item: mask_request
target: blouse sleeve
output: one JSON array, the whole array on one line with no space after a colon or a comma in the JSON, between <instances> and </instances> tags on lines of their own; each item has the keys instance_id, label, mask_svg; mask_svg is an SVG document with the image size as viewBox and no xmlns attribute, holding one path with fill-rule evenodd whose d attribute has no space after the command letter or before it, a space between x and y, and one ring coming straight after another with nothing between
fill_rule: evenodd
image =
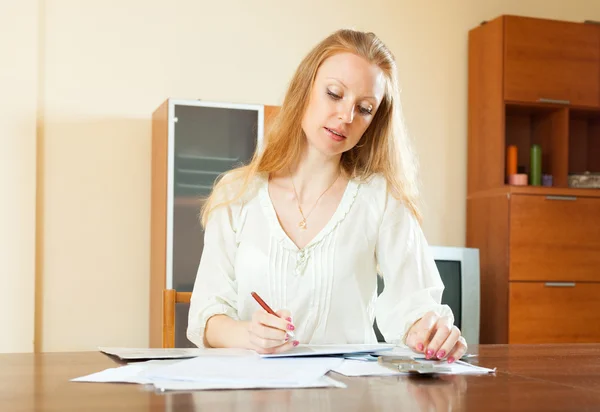
<instances>
[{"instance_id":1,"label":"blouse sleeve","mask_svg":"<svg viewBox=\"0 0 600 412\"><path fill-rule=\"evenodd\" d=\"M195 281L190 305L188 319L187 338L198 347L205 347L204 334L206 324L211 315L224 314L238 321L237 306L237 285L234 268L234 262L237 244L233 221L233 211L231 206L223 206L212 211L205 228L204 246Z\"/></svg>"},{"instance_id":2,"label":"blouse sleeve","mask_svg":"<svg viewBox=\"0 0 600 412\"><path fill-rule=\"evenodd\" d=\"M388 194L384 213L379 231L376 255L380 273L384 281L384 289L376 302L375 313L378 326L387 343L404 344L406 334L413 323L430 311L436 312L439 316L449 316L454 323L454 317L449 306L440 304L444 287L436 265L420 225L409 209L396 199Z\"/></svg>"}]
</instances>

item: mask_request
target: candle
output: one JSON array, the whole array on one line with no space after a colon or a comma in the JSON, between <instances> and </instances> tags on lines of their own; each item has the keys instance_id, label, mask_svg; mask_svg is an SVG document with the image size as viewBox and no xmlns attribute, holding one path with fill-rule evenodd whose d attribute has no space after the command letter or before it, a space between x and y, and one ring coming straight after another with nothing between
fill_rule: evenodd
<instances>
[{"instance_id":1,"label":"candle","mask_svg":"<svg viewBox=\"0 0 600 412\"><path fill-rule=\"evenodd\" d=\"M517 160L518 150L516 145L509 145L507 149L506 164L506 173L507 177L518 173L517 168Z\"/></svg>"},{"instance_id":2,"label":"candle","mask_svg":"<svg viewBox=\"0 0 600 412\"><path fill-rule=\"evenodd\" d=\"M541 146L537 144L533 144L531 148L530 155L530 184L536 186L541 186L541 181L542 159Z\"/></svg>"}]
</instances>

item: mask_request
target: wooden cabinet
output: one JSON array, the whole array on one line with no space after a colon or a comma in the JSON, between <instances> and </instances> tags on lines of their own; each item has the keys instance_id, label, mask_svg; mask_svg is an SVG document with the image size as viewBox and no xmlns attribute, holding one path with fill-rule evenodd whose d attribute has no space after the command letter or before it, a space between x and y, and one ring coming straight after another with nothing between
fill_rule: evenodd
<instances>
[{"instance_id":1,"label":"wooden cabinet","mask_svg":"<svg viewBox=\"0 0 600 412\"><path fill-rule=\"evenodd\" d=\"M509 267L509 281L577 281L600 282L600 198L589 198L565 195L512 195L510 202Z\"/></svg>"},{"instance_id":2,"label":"wooden cabinet","mask_svg":"<svg viewBox=\"0 0 600 412\"><path fill-rule=\"evenodd\" d=\"M545 343L595 341L600 343L600 294L600 190L549 189L545 195L543 189L512 187L505 187L497 190L471 195L467 201L467 246L478 248L480 252L481 292L480 343Z\"/></svg>"},{"instance_id":3,"label":"wooden cabinet","mask_svg":"<svg viewBox=\"0 0 600 412\"><path fill-rule=\"evenodd\" d=\"M215 180L223 173L241 164L249 162L258 146L262 144L264 133L270 120L278 111L278 107L253 104L244 104L168 99L153 113L152 122L151 240L150 272L150 347L161 347L163 340L162 333L163 289L174 289L180 292L191 292L202 252L204 234L199 217L204 198L211 192ZM176 308L175 347L189 347L194 346L186 337L188 304L178 304Z\"/></svg>"},{"instance_id":4,"label":"wooden cabinet","mask_svg":"<svg viewBox=\"0 0 600 412\"><path fill-rule=\"evenodd\" d=\"M600 106L600 27L595 25L513 16L505 16L504 21L504 98L508 101L535 102L554 102L582 106Z\"/></svg>"},{"instance_id":5,"label":"wooden cabinet","mask_svg":"<svg viewBox=\"0 0 600 412\"><path fill-rule=\"evenodd\" d=\"M509 316L509 343L588 343L600 341L600 323L598 317L598 309L600 305L600 283L582 283L522 282L511 282L509 290L510 301Z\"/></svg>"},{"instance_id":6,"label":"wooden cabinet","mask_svg":"<svg viewBox=\"0 0 600 412\"><path fill-rule=\"evenodd\" d=\"M600 173L600 25L555 21L514 16L501 16L469 31L467 230L467 246L479 249L481 268L481 343L511 343L600 342L600 270L600 189L578 189L569 187L569 174L586 172ZM520 173L530 174L530 151L533 144L541 147L542 173L552 176L552 186L510 186L507 174L506 159L508 145L517 147L517 160Z\"/></svg>"}]
</instances>

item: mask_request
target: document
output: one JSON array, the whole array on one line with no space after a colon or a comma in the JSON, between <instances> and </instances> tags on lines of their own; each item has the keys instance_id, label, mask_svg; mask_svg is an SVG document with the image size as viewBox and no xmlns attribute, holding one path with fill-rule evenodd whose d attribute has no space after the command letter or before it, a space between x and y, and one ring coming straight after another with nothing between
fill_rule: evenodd
<instances>
[{"instance_id":1,"label":"document","mask_svg":"<svg viewBox=\"0 0 600 412\"><path fill-rule=\"evenodd\" d=\"M122 360L142 360L165 359L183 359L201 356L243 356L256 355L255 351L243 349L223 348L134 348L109 347L99 347L98 349L102 352L109 355L115 356ZM265 357L286 357L359 354L373 353L377 351L387 351L395 348L395 346L390 344L362 344L358 345L351 344L347 345L302 345L280 354L265 354L260 356Z\"/></svg>"},{"instance_id":2,"label":"document","mask_svg":"<svg viewBox=\"0 0 600 412\"><path fill-rule=\"evenodd\" d=\"M276 354L261 354L260 356L264 358L304 357L311 356L351 355L356 354L369 354L389 351L394 349L396 345L390 344L356 344L334 345L305 345L301 344L285 352Z\"/></svg>"},{"instance_id":3,"label":"document","mask_svg":"<svg viewBox=\"0 0 600 412\"><path fill-rule=\"evenodd\" d=\"M158 390L250 389L255 388L302 388L327 387L346 388L344 384L324 375L342 363L344 358L329 357L325 358L297 358L263 359L253 350L243 355L237 351L233 357L223 351L212 352L211 356L204 354L188 359L174 359L152 360L144 362L134 362L127 365L108 369L71 380L75 382L105 382L134 383L154 386Z\"/></svg>"},{"instance_id":4,"label":"document","mask_svg":"<svg viewBox=\"0 0 600 412\"><path fill-rule=\"evenodd\" d=\"M376 362L367 362L360 360L344 360L340 365L333 369L333 372L346 376L352 377L359 376L391 376L407 374L406 372L394 371L383 366Z\"/></svg>"},{"instance_id":5,"label":"document","mask_svg":"<svg viewBox=\"0 0 600 412\"><path fill-rule=\"evenodd\" d=\"M359 360L352 360L346 359L340 365L333 369L334 372L347 376L387 376L406 375L413 372L396 370L383 365L378 362L366 362ZM496 369L491 369L469 364L460 360L450 364L445 361L440 361L428 360L416 358L416 362L427 366L426 370L416 371L416 373L425 374L439 374L462 375L477 375L494 373Z\"/></svg>"},{"instance_id":6,"label":"document","mask_svg":"<svg viewBox=\"0 0 600 412\"><path fill-rule=\"evenodd\" d=\"M100 347L101 351L127 361L136 361L126 365L107 369L99 372L72 379L73 382L113 382L152 385L161 391L227 389L286 388L310 388L325 387L346 388L345 384L325 375L331 371L347 376L393 376L411 373L432 374L481 374L494 373L495 369L484 368L460 361L450 364L444 361L426 360L422 355L404 347L384 344L365 345L301 345L283 354L263 355L251 350L233 349L179 349L115 348Z\"/></svg>"},{"instance_id":7,"label":"document","mask_svg":"<svg viewBox=\"0 0 600 412\"><path fill-rule=\"evenodd\" d=\"M286 388L312 388L325 387L346 388L345 384L328 377L324 376L309 382L274 382L254 381L249 379L235 380L230 379L218 381L202 380L174 380L151 377L163 374L160 370L183 360L152 360L144 362L138 362L119 367L111 368L95 373L70 380L76 382L121 383L129 383L149 385L153 385L157 390L166 391L191 390L230 389ZM202 374L196 374L197 379Z\"/></svg>"},{"instance_id":8,"label":"document","mask_svg":"<svg viewBox=\"0 0 600 412\"><path fill-rule=\"evenodd\" d=\"M268 384L253 382L238 382L234 383L214 382L173 381L155 381L153 384L156 389L163 391L180 391L203 390L241 389L280 389L284 388L288 389L299 388L322 388L326 387L341 388L346 388L347 385L330 377L324 376L314 382L306 383L276 383Z\"/></svg>"},{"instance_id":9,"label":"document","mask_svg":"<svg viewBox=\"0 0 600 412\"><path fill-rule=\"evenodd\" d=\"M150 370L157 368L161 368L175 362L179 362L180 360L154 360L150 361L133 363L119 367L111 368L95 373L70 380L76 382L90 382L113 383L126 383L151 384L153 381L145 376Z\"/></svg>"},{"instance_id":10,"label":"document","mask_svg":"<svg viewBox=\"0 0 600 412\"><path fill-rule=\"evenodd\" d=\"M165 359L183 359L201 356L217 356L221 355L230 356L249 356L257 353L253 351L242 349L218 348L141 348L98 347L100 351L106 354L115 356L122 360L142 360Z\"/></svg>"},{"instance_id":11,"label":"document","mask_svg":"<svg viewBox=\"0 0 600 412\"><path fill-rule=\"evenodd\" d=\"M160 380L242 384L252 383L261 385L288 384L302 384L313 383L343 362L342 358L297 358L265 359L257 356L232 358L223 356L216 357L199 357L182 361L159 368L151 370L144 376L154 380Z\"/></svg>"}]
</instances>

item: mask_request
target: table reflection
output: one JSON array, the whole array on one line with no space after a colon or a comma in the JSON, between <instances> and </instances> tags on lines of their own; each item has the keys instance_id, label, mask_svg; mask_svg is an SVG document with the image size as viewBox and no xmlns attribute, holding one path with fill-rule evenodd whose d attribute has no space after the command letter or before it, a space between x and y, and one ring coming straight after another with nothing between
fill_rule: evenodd
<instances>
[{"instance_id":1,"label":"table reflection","mask_svg":"<svg viewBox=\"0 0 600 412\"><path fill-rule=\"evenodd\" d=\"M178 410L195 411L219 410L221 412L268 412L342 409L352 411L386 410L435 411L459 411L464 410L467 381L464 376L441 375L435 377L422 375L372 378L347 378L334 374L329 374L333 378L344 382L349 386L345 389L326 388L300 389L291 390L283 389L202 391L165 393L158 395L164 397L165 412L170 412Z\"/></svg>"}]
</instances>

